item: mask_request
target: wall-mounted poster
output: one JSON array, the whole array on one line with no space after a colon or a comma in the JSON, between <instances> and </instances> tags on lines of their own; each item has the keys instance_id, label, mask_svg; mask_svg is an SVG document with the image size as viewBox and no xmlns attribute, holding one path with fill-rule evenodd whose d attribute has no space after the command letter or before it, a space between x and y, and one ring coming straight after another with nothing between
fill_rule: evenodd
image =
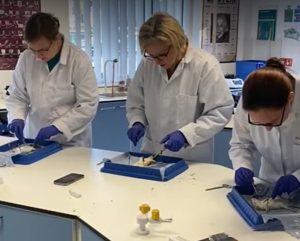
<instances>
[{"instance_id":1,"label":"wall-mounted poster","mask_svg":"<svg viewBox=\"0 0 300 241\"><path fill-rule=\"evenodd\" d=\"M23 42L23 36L24 26L29 17L33 14L40 11L40 0L0 0L0 70L12 70L14 69L20 54L25 48Z\"/></svg>"},{"instance_id":2,"label":"wall-mounted poster","mask_svg":"<svg viewBox=\"0 0 300 241\"><path fill-rule=\"evenodd\" d=\"M289 2L284 10L284 17L283 28L278 30L284 32L277 32L283 37L281 47L281 57L290 59L289 69L298 74L300 74L300 61L299 57L300 41L300 7L298 1Z\"/></svg>"},{"instance_id":3,"label":"wall-mounted poster","mask_svg":"<svg viewBox=\"0 0 300 241\"><path fill-rule=\"evenodd\" d=\"M295 6L294 13L295 13L294 16L295 14L294 18L294 22L300 22L300 7L298 4L296 8Z\"/></svg>"},{"instance_id":4,"label":"wall-mounted poster","mask_svg":"<svg viewBox=\"0 0 300 241\"><path fill-rule=\"evenodd\" d=\"M284 10L284 22L293 22L293 10L290 5L287 7L288 8Z\"/></svg>"},{"instance_id":5,"label":"wall-mounted poster","mask_svg":"<svg viewBox=\"0 0 300 241\"><path fill-rule=\"evenodd\" d=\"M276 30L276 26L277 10L275 9L270 9L268 10L259 10L258 17L258 25L257 36L257 40L270 40L274 41L275 39Z\"/></svg>"},{"instance_id":6,"label":"wall-mounted poster","mask_svg":"<svg viewBox=\"0 0 300 241\"><path fill-rule=\"evenodd\" d=\"M286 10L285 9L284 24L284 38L288 39L292 39L298 41L299 43L300 39L300 6L295 6L294 10L289 4ZM286 16L287 14L288 11L290 13L288 17Z\"/></svg>"},{"instance_id":7,"label":"wall-mounted poster","mask_svg":"<svg viewBox=\"0 0 300 241\"><path fill-rule=\"evenodd\" d=\"M236 60L237 38L238 16L238 0L204 0L203 13L203 23L202 44L202 48L215 55L220 62L231 62Z\"/></svg>"}]
</instances>

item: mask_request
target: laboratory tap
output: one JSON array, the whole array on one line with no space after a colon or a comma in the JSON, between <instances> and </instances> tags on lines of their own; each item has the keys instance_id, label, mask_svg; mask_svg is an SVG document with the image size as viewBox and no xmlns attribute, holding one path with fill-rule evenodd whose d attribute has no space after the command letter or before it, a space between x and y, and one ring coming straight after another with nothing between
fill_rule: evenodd
<instances>
[{"instance_id":1,"label":"laboratory tap","mask_svg":"<svg viewBox=\"0 0 300 241\"><path fill-rule=\"evenodd\" d=\"M113 91L114 83L114 77L115 67L115 63L119 62L118 61L118 59L113 59L109 60L106 60L104 64L104 78L105 90L105 94L107 90L107 64L111 62L113 64L112 67L112 93L111 93L113 97L114 93L114 89Z\"/></svg>"}]
</instances>

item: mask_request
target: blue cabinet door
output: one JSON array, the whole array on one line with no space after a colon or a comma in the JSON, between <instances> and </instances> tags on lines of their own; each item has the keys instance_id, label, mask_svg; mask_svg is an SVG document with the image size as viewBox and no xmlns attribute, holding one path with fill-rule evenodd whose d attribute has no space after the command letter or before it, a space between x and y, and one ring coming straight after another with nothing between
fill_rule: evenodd
<instances>
[{"instance_id":1,"label":"blue cabinet door","mask_svg":"<svg viewBox=\"0 0 300 241\"><path fill-rule=\"evenodd\" d=\"M102 238L86 226L82 224L81 227L81 240L84 241L105 241L108 239L104 239Z\"/></svg>"},{"instance_id":2,"label":"blue cabinet door","mask_svg":"<svg viewBox=\"0 0 300 241\"><path fill-rule=\"evenodd\" d=\"M120 151L125 152L129 150L129 140L127 137L128 122L126 116L126 101L114 101L112 102L100 102L98 108L97 114L92 123L93 133L93 148L103 149L116 151Z\"/></svg>"},{"instance_id":3,"label":"blue cabinet door","mask_svg":"<svg viewBox=\"0 0 300 241\"><path fill-rule=\"evenodd\" d=\"M26 241L72 241L72 220L52 215L29 211L22 209L16 208L0 205L0 241L15 241L19 240Z\"/></svg>"},{"instance_id":4,"label":"blue cabinet door","mask_svg":"<svg viewBox=\"0 0 300 241\"><path fill-rule=\"evenodd\" d=\"M232 168L232 163L229 157L228 152L230 147L229 143L231 139L232 134L232 130L230 129L224 129L214 137L214 162L217 164L230 168Z\"/></svg>"}]
</instances>

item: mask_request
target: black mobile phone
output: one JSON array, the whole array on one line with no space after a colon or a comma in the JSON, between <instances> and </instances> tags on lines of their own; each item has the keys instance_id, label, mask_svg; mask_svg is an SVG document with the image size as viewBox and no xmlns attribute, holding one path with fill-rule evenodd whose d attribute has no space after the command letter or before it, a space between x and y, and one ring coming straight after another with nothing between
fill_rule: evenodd
<instances>
[{"instance_id":1,"label":"black mobile phone","mask_svg":"<svg viewBox=\"0 0 300 241\"><path fill-rule=\"evenodd\" d=\"M84 175L82 174L75 173L71 173L67 175L62 177L55 180L54 179L54 184L59 185L67 186L68 185L74 182L83 178L84 178Z\"/></svg>"}]
</instances>

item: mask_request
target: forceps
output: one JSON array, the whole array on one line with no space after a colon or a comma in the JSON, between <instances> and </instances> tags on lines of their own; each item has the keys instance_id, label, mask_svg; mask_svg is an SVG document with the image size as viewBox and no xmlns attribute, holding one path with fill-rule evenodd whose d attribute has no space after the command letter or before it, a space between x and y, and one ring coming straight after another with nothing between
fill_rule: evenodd
<instances>
[{"instance_id":1,"label":"forceps","mask_svg":"<svg viewBox=\"0 0 300 241\"><path fill-rule=\"evenodd\" d=\"M220 186L214 187L205 189L205 191L208 191L222 188L232 188L232 186L228 184L223 184Z\"/></svg>"},{"instance_id":2,"label":"forceps","mask_svg":"<svg viewBox=\"0 0 300 241\"><path fill-rule=\"evenodd\" d=\"M132 143L133 142L129 141L129 145L130 143L129 147L128 160L128 165L132 164L131 163L131 154L129 153L131 153L133 148Z\"/></svg>"},{"instance_id":3,"label":"forceps","mask_svg":"<svg viewBox=\"0 0 300 241\"><path fill-rule=\"evenodd\" d=\"M152 156L152 159L154 159L158 156L162 154L166 149L165 147L162 149L157 153Z\"/></svg>"}]
</instances>

